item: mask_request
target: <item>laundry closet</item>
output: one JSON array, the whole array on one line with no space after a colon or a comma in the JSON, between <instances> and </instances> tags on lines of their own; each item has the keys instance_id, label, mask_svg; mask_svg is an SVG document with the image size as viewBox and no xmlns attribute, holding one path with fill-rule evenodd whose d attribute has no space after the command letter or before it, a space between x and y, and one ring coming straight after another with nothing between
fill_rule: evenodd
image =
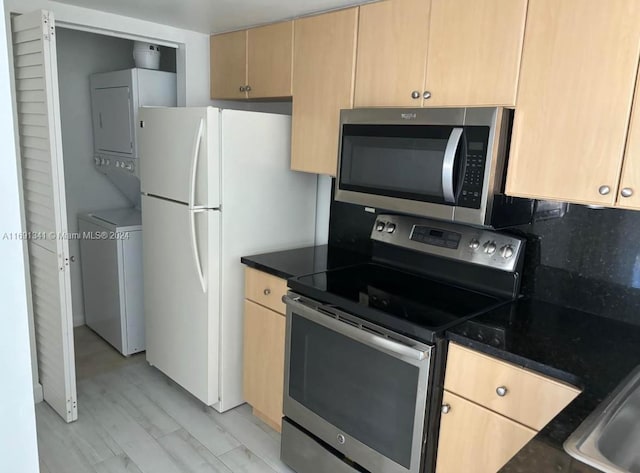
<instances>
[{"instance_id":1,"label":"laundry closet","mask_svg":"<svg viewBox=\"0 0 640 473\"><path fill-rule=\"evenodd\" d=\"M139 156L135 125L139 106L177 106L176 48L58 26L49 12L36 11L12 18L13 57L19 137L24 218L31 237L24 240L29 256L29 278L35 398L43 399L68 422L77 419L76 381L127 363L133 355L145 350L142 278L142 226L140 204Z\"/></svg>"},{"instance_id":2,"label":"laundry closet","mask_svg":"<svg viewBox=\"0 0 640 473\"><path fill-rule=\"evenodd\" d=\"M105 349L99 351L86 344L97 344L96 338L86 328L98 335L125 357L145 350L142 281L142 232L138 151L135 124L139 106L177 106L175 49L76 30L57 28L57 57L63 156L69 241L73 316L76 337L76 374L80 378L87 373L106 368L119 360L118 356Z\"/></svg>"}]
</instances>

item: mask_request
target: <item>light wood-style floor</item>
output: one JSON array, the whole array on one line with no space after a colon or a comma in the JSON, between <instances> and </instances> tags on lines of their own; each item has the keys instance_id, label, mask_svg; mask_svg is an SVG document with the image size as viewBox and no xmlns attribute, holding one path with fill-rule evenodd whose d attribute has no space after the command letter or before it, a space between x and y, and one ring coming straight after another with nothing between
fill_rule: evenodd
<instances>
[{"instance_id":1,"label":"light wood-style floor","mask_svg":"<svg viewBox=\"0 0 640 473\"><path fill-rule=\"evenodd\" d=\"M145 361L144 354L124 358L85 326L75 330L79 419L68 425L45 403L37 404L36 411L41 471L47 473L293 473L279 459L280 435L251 414L250 406L244 405L223 414L205 406Z\"/></svg>"}]
</instances>

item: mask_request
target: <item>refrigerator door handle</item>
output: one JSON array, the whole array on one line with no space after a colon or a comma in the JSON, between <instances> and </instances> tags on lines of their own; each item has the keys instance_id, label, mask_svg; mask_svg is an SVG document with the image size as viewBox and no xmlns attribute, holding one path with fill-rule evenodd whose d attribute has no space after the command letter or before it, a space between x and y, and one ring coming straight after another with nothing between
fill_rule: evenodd
<instances>
[{"instance_id":1,"label":"refrigerator door handle","mask_svg":"<svg viewBox=\"0 0 640 473\"><path fill-rule=\"evenodd\" d=\"M204 127L204 119L201 118L199 124L195 139L191 167L191 177L189 191L189 209L198 209L202 208L195 205L195 193L197 173L200 148Z\"/></svg>"},{"instance_id":2,"label":"refrigerator door handle","mask_svg":"<svg viewBox=\"0 0 640 473\"><path fill-rule=\"evenodd\" d=\"M198 276L203 293L207 293L206 287L206 283L200 258L199 250L196 237L195 218L196 213L202 212L204 209L193 209L189 211L190 222L191 238L192 253L194 258Z\"/></svg>"}]
</instances>

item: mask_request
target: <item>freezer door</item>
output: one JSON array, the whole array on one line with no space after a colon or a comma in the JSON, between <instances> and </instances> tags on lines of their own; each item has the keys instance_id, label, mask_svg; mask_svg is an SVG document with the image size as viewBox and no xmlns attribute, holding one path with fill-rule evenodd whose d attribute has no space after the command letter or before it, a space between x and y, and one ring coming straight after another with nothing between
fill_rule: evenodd
<instances>
[{"instance_id":1,"label":"freezer door","mask_svg":"<svg viewBox=\"0 0 640 473\"><path fill-rule=\"evenodd\" d=\"M143 195L142 201L143 243L144 305L147 361L206 404L213 405L218 401L219 266L216 260L219 253L220 227L220 212L211 210L195 212L182 204Z\"/></svg>"},{"instance_id":2,"label":"freezer door","mask_svg":"<svg viewBox=\"0 0 640 473\"><path fill-rule=\"evenodd\" d=\"M148 108L142 107L139 114L138 133L139 142L141 189L143 193L162 197L186 204L193 208L220 208L219 110L214 108Z\"/></svg>"}]
</instances>

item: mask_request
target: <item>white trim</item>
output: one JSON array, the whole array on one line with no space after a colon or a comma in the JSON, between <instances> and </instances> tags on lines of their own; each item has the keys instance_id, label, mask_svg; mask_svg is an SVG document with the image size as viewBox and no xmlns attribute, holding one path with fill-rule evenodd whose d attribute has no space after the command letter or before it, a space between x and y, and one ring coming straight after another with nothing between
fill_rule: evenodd
<instances>
[{"instance_id":1,"label":"white trim","mask_svg":"<svg viewBox=\"0 0 640 473\"><path fill-rule=\"evenodd\" d=\"M57 27L82 31L91 33L137 41L141 41L148 42L162 46L178 49L185 46L184 44L168 41L152 37L141 35L131 34L120 31L92 26L84 25L71 22L57 21Z\"/></svg>"}]
</instances>

